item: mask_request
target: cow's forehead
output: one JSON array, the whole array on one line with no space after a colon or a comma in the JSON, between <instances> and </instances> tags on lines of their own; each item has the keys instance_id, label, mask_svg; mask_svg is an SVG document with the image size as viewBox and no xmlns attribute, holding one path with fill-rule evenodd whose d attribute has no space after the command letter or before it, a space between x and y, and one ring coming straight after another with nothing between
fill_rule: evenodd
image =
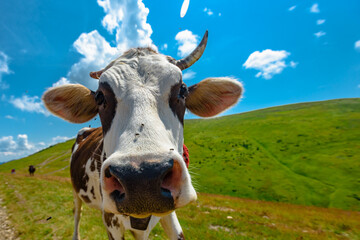
<instances>
[{"instance_id":1,"label":"cow's forehead","mask_svg":"<svg viewBox=\"0 0 360 240\"><path fill-rule=\"evenodd\" d=\"M109 84L114 91L120 93L124 91L128 91L133 88L140 87L150 88L156 91L163 92L168 92L174 84L176 84L182 81L182 74L180 69L172 63L170 57L145 49L132 49L111 63L111 66L101 75L100 82L105 82Z\"/></svg>"}]
</instances>

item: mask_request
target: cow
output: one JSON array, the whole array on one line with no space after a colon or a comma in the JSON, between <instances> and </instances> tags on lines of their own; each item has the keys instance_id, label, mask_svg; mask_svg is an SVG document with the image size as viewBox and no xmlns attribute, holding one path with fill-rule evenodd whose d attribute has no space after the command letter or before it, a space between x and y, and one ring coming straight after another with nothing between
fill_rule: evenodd
<instances>
[{"instance_id":1,"label":"cow","mask_svg":"<svg viewBox=\"0 0 360 240\"><path fill-rule=\"evenodd\" d=\"M30 165L29 168L29 172L30 176L33 176L35 171L36 171L36 168L32 165Z\"/></svg>"},{"instance_id":2,"label":"cow","mask_svg":"<svg viewBox=\"0 0 360 240\"><path fill-rule=\"evenodd\" d=\"M47 109L56 116L73 123L85 123L99 114L102 126L98 128L83 128L78 132L72 151L70 170L74 199L74 228L73 239L79 239L79 225L82 202L101 211L103 220L109 239L124 239L124 230L130 230L136 239L147 239L151 230L159 221L169 239L185 239L183 232L176 215L175 210L196 200L197 196L183 157L183 138L184 116L186 109L199 117L213 117L237 103L243 92L242 84L235 79L227 77L207 78L188 88L182 79L182 71L196 62L204 52L207 43L208 35L207 30L200 43L190 55L180 60L161 54L150 48L132 48L98 72L90 72L90 76L99 80L98 90L92 91L80 84L70 84L49 88L43 95L42 99Z\"/></svg>"}]
</instances>

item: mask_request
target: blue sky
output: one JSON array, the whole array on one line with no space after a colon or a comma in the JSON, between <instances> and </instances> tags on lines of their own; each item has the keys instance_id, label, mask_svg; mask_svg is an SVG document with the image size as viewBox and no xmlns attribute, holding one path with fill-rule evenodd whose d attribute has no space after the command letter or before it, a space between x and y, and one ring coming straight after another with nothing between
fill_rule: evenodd
<instances>
[{"instance_id":1,"label":"blue sky","mask_svg":"<svg viewBox=\"0 0 360 240\"><path fill-rule=\"evenodd\" d=\"M199 1L191 0L184 18L179 16L184 0L163 1L157 0L108 0L78 1L2 0L0 4L0 126L0 162L25 156L53 144L74 137L79 129L87 125L99 126L99 119L83 124L70 124L49 114L45 109L40 100L42 94L48 87L66 83L81 83L95 91L96 81L89 78L88 73L102 68L111 60L128 48L138 46L152 46L162 53L179 59L193 49L200 40L206 29L209 29L209 41L203 57L184 74L185 82L190 85L210 76L232 76L242 81L245 87L245 95L239 104L224 114L238 113L273 106L300 102L355 97L360 97L360 4L359 0L335 1L299 1L235 0L221 1L215 0ZM193 118L192 114L187 114L186 118Z\"/></svg>"}]
</instances>

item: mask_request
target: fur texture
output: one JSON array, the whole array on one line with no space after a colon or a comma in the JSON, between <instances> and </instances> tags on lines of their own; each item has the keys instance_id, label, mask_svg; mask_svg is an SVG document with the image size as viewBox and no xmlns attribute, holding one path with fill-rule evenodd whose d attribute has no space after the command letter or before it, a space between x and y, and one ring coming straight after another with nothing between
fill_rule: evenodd
<instances>
[{"instance_id":1,"label":"fur texture","mask_svg":"<svg viewBox=\"0 0 360 240\"><path fill-rule=\"evenodd\" d=\"M211 117L216 115L224 111L230 107L236 104L243 92L243 88L241 83L231 78L208 78L194 85L189 88L189 94L186 100L186 106L190 111L196 115L203 117Z\"/></svg>"},{"instance_id":2,"label":"fur texture","mask_svg":"<svg viewBox=\"0 0 360 240\"><path fill-rule=\"evenodd\" d=\"M59 117L70 122L75 123L82 123L88 121L94 117L98 112L98 107L94 99L93 93L90 90L83 86L78 84L69 84L48 89L43 95L42 99L46 107L50 112Z\"/></svg>"}]
</instances>

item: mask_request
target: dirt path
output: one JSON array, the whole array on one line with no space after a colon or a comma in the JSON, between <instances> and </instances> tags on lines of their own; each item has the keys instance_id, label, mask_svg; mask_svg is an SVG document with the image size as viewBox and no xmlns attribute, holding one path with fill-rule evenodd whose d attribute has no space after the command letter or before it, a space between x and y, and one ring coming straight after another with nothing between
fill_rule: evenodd
<instances>
[{"instance_id":1,"label":"dirt path","mask_svg":"<svg viewBox=\"0 0 360 240\"><path fill-rule=\"evenodd\" d=\"M20 239L16 237L16 234L14 230L11 226L11 224L8 218L5 206L2 206L2 200L0 197L0 240L16 240Z\"/></svg>"}]
</instances>

